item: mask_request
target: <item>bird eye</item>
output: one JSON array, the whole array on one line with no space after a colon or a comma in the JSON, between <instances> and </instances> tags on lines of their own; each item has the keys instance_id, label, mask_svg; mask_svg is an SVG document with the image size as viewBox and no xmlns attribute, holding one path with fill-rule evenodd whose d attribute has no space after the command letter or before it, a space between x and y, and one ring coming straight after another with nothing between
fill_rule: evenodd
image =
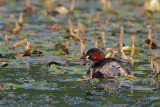
<instances>
[{"instance_id":1,"label":"bird eye","mask_svg":"<svg viewBox=\"0 0 160 107\"><path fill-rule=\"evenodd\" d=\"M90 58L88 57L90 56L86 56L86 59Z\"/></svg>"}]
</instances>

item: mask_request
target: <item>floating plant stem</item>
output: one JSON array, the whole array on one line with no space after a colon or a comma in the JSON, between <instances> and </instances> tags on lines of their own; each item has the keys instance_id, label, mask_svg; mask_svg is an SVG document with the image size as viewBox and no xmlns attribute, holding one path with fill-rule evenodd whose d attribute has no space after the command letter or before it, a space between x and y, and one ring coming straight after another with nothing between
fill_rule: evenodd
<instances>
[{"instance_id":1,"label":"floating plant stem","mask_svg":"<svg viewBox=\"0 0 160 107\"><path fill-rule=\"evenodd\" d=\"M98 40L95 40L95 48L98 48Z\"/></svg>"},{"instance_id":2,"label":"floating plant stem","mask_svg":"<svg viewBox=\"0 0 160 107\"><path fill-rule=\"evenodd\" d=\"M152 60L154 59L152 57L150 63L152 71L156 74L157 74L157 78L160 71L159 70L158 63ZM154 71L154 69L155 69L155 70Z\"/></svg>"},{"instance_id":3,"label":"floating plant stem","mask_svg":"<svg viewBox=\"0 0 160 107\"><path fill-rule=\"evenodd\" d=\"M102 10L105 11L107 10L107 0L100 0L101 6L102 6Z\"/></svg>"},{"instance_id":4,"label":"floating plant stem","mask_svg":"<svg viewBox=\"0 0 160 107\"><path fill-rule=\"evenodd\" d=\"M134 64L134 57L135 45L135 39L136 35L132 35L131 40L132 44L131 51L131 59L130 57L131 63L131 67L133 70Z\"/></svg>"},{"instance_id":5,"label":"floating plant stem","mask_svg":"<svg viewBox=\"0 0 160 107\"><path fill-rule=\"evenodd\" d=\"M19 16L19 20L18 21L20 25L22 25L23 19L23 12L20 12Z\"/></svg>"},{"instance_id":6,"label":"floating plant stem","mask_svg":"<svg viewBox=\"0 0 160 107\"><path fill-rule=\"evenodd\" d=\"M149 29L148 38L149 39L151 40L152 29Z\"/></svg>"},{"instance_id":7,"label":"floating plant stem","mask_svg":"<svg viewBox=\"0 0 160 107\"><path fill-rule=\"evenodd\" d=\"M155 72L157 75L158 78L159 71L158 62L157 64L154 60L153 63L155 69Z\"/></svg>"},{"instance_id":8,"label":"floating plant stem","mask_svg":"<svg viewBox=\"0 0 160 107\"><path fill-rule=\"evenodd\" d=\"M78 31L76 33L75 41L75 45L77 45L77 40L78 38L76 37L79 37L79 28Z\"/></svg>"},{"instance_id":9,"label":"floating plant stem","mask_svg":"<svg viewBox=\"0 0 160 107\"><path fill-rule=\"evenodd\" d=\"M9 26L11 21L13 20L14 16L15 15L11 14L8 20L5 21L5 25Z\"/></svg>"},{"instance_id":10,"label":"floating plant stem","mask_svg":"<svg viewBox=\"0 0 160 107\"><path fill-rule=\"evenodd\" d=\"M152 46L152 42L153 42L151 37L152 29L149 29L148 36L148 40L150 41L148 45L148 47L150 50Z\"/></svg>"},{"instance_id":11,"label":"floating plant stem","mask_svg":"<svg viewBox=\"0 0 160 107\"><path fill-rule=\"evenodd\" d=\"M121 29L119 44L119 50L122 54L123 50L123 39L124 31L122 26Z\"/></svg>"},{"instance_id":12,"label":"floating plant stem","mask_svg":"<svg viewBox=\"0 0 160 107\"><path fill-rule=\"evenodd\" d=\"M112 58L116 55L115 54L119 53L117 51L111 48L108 48L105 50L111 52L109 53L104 57L108 58Z\"/></svg>"},{"instance_id":13,"label":"floating plant stem","mask_svg":"<svg viewBox=\"0 0 160 107\"><path fill-rule=\"evenodd\" d=\"M152 45L153 41L151 39L149 45L148 43L148 48L151 49L152 47Z\"/></svg>"},{"instance_id":14,"label":"floating plant stem","mask_svg":"<svg viewBox=\"0 0 160 107\"><path fill-rule=\"evenodd\" d=\"M78 28L80 29L82 36L81 34L81 38L83 38L84 34L83 24L82 26L81 21L82 20L78 20Z\"/></svg>"},{"instance_id":15,"label":"floating plant stem","mask_svg":"<svg viewBox=\"0 0 160 107\"><path fill-rule=\"evenodd\" d=\"M110 10L111 8L111 1L109 0L107 0L107 9Z\"/></svg>"},{"instance_id":16,"label":"floating plant stem","mask_svg":"<svg viewBox=\"0 0 160 107\"><path fill-rule=\"evenodd\" d=\"M80 42L81 46L80 44L81 48L81 56L84 56L85 54L85 46L81 38Z\"/></svg>"},{"instance_id":17,"label":"floating plant stem","mask_svg":"<svg viewBox=\"0 0 160 107\"><path fill-rule=\"evenodd\" d=\"M122 25L120 34L119 47L119 52L123 55L121 56L125 59L128 59L125 55L123 51L123 40L124 30Z\"/></svg>"},{"instance_id":18,"label":"floating plant stem","mask_svg":"<svg viewBox=\"0 0 160 107\"><path fill-rule=\"evenodd\" d=\"M118 8L118 1L116 0L114 1L115 7L117 10Z\"/></svg>"},{"instance_id":19,"label":"floating plant stem","mask_svg":"<svg viewBox=\"0 0 160 107\"><path fill-rule=\"evenodd\" d=\"M107 4L106 0L100 0L100 2L102 6L102 7L106 7L106 2Z\"/></svg>"},{"instance_id":20,"label":"floating plant stem","mask_svg":"<svg viewBox=\"0 0 160 107\"><path fill-rule=\"evenodd\" d=\"M79 32L78 34L79 30L76 34L72 32L70 34L76 38L80 40L82 39L78 36Z\"/></svg>"},{"instance_id":21,"label":"floating plant stem","mask_svg":"<svg viewBox=\"0 0 160 107\"><path fill-rule=\"evenodd\" d=\"M82 57L85 53L85 43L84 45L85 41L83 41L83 39L84 33L82 25L80 20L78 20L78 27L79 29L76 34L74 33L72 29L72 25L70 20L68 20L68 23L70 27L70 34L75 37L75 43L75 45L77 40L76 39L79 39L80 41L81 55ZM77 36L79 35L79 30L80 30L82 34L81 33L81 37Z\"/></svg>"},{"instance_id":22,"label":"floating plant stem","mask_svg":"<svg viewBox=\"0 0 160 107\"><path fill-rule=\"evenodd\" d=\"M17 67L18 65L16 61L15 60L14 62Z\"/></svg>"},{"instance_id":23,"label":"floating plant stem","mask_svg":"<svg viewBox=\"0 0 160 107\"><path fill-rule=\"evenodd\" d=\"M95 15L93 12L89 17L89 19L87 21L87 25L89 25L93 19Z\"/></svg>"},{"instance_id":24,"label":"floating plant stem","mask_svg":"<svg viewBox=\"0 0 160 107\"><path fill-rule=\"evenodd\" d=\"M26 8L25 6L24 10L27 14L28 15L32 15L36 9L36 7L34 5L30 4L30 0L26 0Z\"/></svg>"},{"instance_id":25,"label":"floating plant stem","mask_svg":"<svg viewBox=\"0 0 160 107\"><path fill-rule=\"evenodd\" d=\"M24 48L25 50L24 56L30 56L30 42L27 41L27 42Z\"/></svg>"},{"instance_id":26,"label":"floating plant stem","mask_svg":"<svg viewBox=\"0 0 160 107\"><path fill-rule=\"evenodd\" d=\"M9 31L14 34L18 33L19 31L20 33L21 27L21 26L19 22L16 22L16 26L15 24L14 28L13 28Z\"/></svg>"},{"instance_id":27,"label":"floating plant stem","mask_svg":"<svg viewBox=\"0 0 160 107\"><path fill-rule=\"evenodd\" d=\"M57 1L55 0L46 0L46 2L47 8L46 6L47 12L51 11L52 7L53 7L53 3Z\"/></svg>"},{"instance_id":28,"label":"floating plant stem","mask_svg":"<svg viewBox=\"0 0 160 107\"><path fill-rule=\"evenodd\" d=\"M154 73L153 64L153 58L151 58L150 63L151 68Z\"/></svg>"},{"instance_id":29,"label":"floating plant stem","mask_svg":"<svg viewBox=\"0 0 160 107\"><path fill-rule=\"evenodd\" d=\"M52 7L51 0L46 0L46 6L47 4L46 8L47 14L51 9Z\"/></svg>"},{"instance_id":30,"label":"floating plant stem","mask_svg":"<svg viewBox=\"0 0 160 107\"><path fill-rule=\"evenodd\" d=\"M26 6L30 6L31 4L30 5L30 0L26 0Z\"/></svg>"},{"instance_id":31,"label":"floating plant stem","mask_svg":"<svg viewBox=\"0 0 160 107\"><path fill-rule=\"evenodd\" d=\"M76 1L74 0L72 0L71 7L70 8L70 12L72 12L74 10Z\"/></svg>"},{"instance_id":32,"label":"floating plant stem","mask_svg":"<svg viewBox=\"0 0 160 107\"><path fill-rule=\"evenodd\" d=\"M4 34L5 40L5 45L8 45L8 36L5 32Z\"/></svg>"},{"instance_id":33,"label":"floating plant stem","mask_svg":"<svg viewBox=\"0 0 160 107\"><path fill-rule=\"evenodd\" d=\"M105 51L106 49L106 43L105 36L105 32L102 32L102 40L104 48Z\"/></svg>"},{"instance_id":34,"label":"floating plant stem","mask_svg":"<svg viewBox=\"0 0 160 107\"><path fill-rule=\"evenodd\" d=\"M132 27L136 27L135 26L131 21L128 21L128 25Z\"/></svg>"},{"instance_id":35,"label":"floating plant stem","mask_svg":"<svg viewBox=\"0 0 160 107\"><path fill-rule=\"evenodd\" d=\"M157 58L159 58L158 54L155 52L156 59Z\"/></svg>"},{"instance_id":36,"label":"floating plant stem","mask_svg":"<svg viewBox=\"0 0 160 107\"><path fill-rule=\"evenodd\" d=\"M135 50L135 39L136 35L132 35L131 40L132 44L131 51L131 56L133 59L134 56L135 51L134 53Z\"/></svg>"},{"instance_id":37,"label":"floating plant stem","mask_svg":"<svg viewBox=\"0 0 160 107\"><path fill-rule=\"evenodd\" d=\"M77 45L77 39L81 40L79 39L81 39L79 36L79 28L76 33L76 35L73 31L73 25L70 19L68 19L69 30L70 34L71 35L75 37L74 40L75 38L75 45Z\"/></svg>"},{"instance_id":38,"label":"floating plant stem","mask_svg":"<svg viewBox=\"0 0 160 107\"><path fill-rule=\"evenodd\" d=\"M93 75L93 70L94 69L90 68L90 76L89 74L90 78L91 80Z\"/></svg>"},{"instance_id":39,"label":"floating plant stem","mask_svg":"<svg viewBox=\"0 0 160 107\"><path fill-rule=\"evenodd\" d=\"M158 62L157 64L154 60L153 64L154 62L154 66L157 73L159 73L159 71Z\"/></svg>"},{"instance_id":40,"label":"floating plant stem","mask_svg":"<svg viewBox=\"0 0 160 107\"><path fill-rule=\"evenodd\" d=\"M68 23L70 32L72 32L73 28L73 25L70 19L68 19Z\"/></svg>"},{"instance_id":41,"label":"floating plant stem","mask_svg":"<svg viewBox=\"0 0 160 107\"><path fill-rule=\"evenodd\" d=\"M26 43L28 40L26 37L24 40L17 42L13 45L12 44L12 49L13 49L21 45Z\"/></svg>"},{"instance_id":42,"label":"floating plant stem","mask_svg":"<svg viewBox=\"0 0 160 107\"><path fill-rule=\"evenodd\" d=\"M65 50L66 53L69 54L69 41L66 41Z\"/></svg>"},{"instance_id":43,"label":"floating plant stem","mask_svg":"<svg viewBox=\"0 0 160 107\"><path fill-rule=\"evenodd\" d=\"M99 25L101 25L101 21L100 18L101 20L100 16L101 12L99 10L96 15L97 17L96 16L96 21L97 21Z\"/></svg>"},{"instance_id":44,"label":"floating plant stem","mask_svg":"<svg viewBox=\"0 0 160 107\"><path fill-rule=\"evenodd\" d=\"M74 37L75 45L79 44L77 42L77 39L78 41L77 37L79 34L79 29L76 33L76 37Z\"/></svg>"}]
</instances>

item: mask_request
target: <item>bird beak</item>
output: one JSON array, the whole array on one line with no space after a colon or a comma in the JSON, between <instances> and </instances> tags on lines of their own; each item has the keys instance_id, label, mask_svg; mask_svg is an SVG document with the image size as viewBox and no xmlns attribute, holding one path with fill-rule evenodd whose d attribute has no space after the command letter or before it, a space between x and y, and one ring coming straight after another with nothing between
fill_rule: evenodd
<instances>
[{"instance_id":1,"label":"bird beak","mask_svg":"<svg viewBox=\"0 0 160 107\"><path fill-rule=\"evenodd\" d=\"M88 56L82 56L81 59L88 59L90 57Z\"/></svg>"},{"instance_id":2,"label":"bird beak","mask_svg":"<svg viewBox=\"0 0 160 107\"><path fill-rule=\"evenodd\" d=\"M79 57L82 59L86 59L86 56L81 56L83 57Z\"/></svg>"}]
</instances>

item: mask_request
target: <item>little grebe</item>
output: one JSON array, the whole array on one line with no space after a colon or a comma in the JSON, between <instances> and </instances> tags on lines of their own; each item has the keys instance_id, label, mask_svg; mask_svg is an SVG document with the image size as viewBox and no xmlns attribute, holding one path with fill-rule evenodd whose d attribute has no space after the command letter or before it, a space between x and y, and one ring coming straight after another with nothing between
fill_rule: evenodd
<instances>
[{"instance_id":1,"label":"little grebe","mask_svg":"<svg viewBox=\"0 0 160 107\"><path fill-rule=\"evenodd\" d=\"M92 49L88 50L85 56L81 57L83 59L89 59L95 62L94 63L91 67L90 65L90 67L86 74L86 75L88 78L90 74L91 75L90 79L95 78L114 78L126 76L128 75L128 70L124 68L121 64L121 61L118 60L114 58L105 58L105 56L103 52L96 48L90 48Z\"/></svg>"}]
</instances>

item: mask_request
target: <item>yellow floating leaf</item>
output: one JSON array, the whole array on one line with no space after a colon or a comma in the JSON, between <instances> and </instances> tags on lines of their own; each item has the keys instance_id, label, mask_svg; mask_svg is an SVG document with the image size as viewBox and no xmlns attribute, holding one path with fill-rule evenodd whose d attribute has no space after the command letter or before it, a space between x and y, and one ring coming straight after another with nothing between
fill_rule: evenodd
<instances>
[{"instance_id":1,"label":"yellow floating leaf","mask_svg":"<svg viewBox=\"0 0 160 107\"><path fill-rule=\"evenodd\" d=\"M130 79L136 79L138 78L133 75L128 75L127 78Z\"/></svg>"},{"instance_id":2,"label":"yellow floating leaf","mask_svg":"<svg viewBox=\"0 0 160 107\"><path fill-rule=\"evenodd\" d=\"M70 12L69 8L68 8L64 6L61 5L57 6L54 10L54 12L56 12L60 14L68 14Z\"/></svg>"},{"instance_id":3,"label":"yellow floating leaf","mask_svg":"<svg viewBox=\"0 0 160 107\"><path fill-rule=\"evenodd\" d=\"M64 55L65 54L63 50L61 49L58 50L58 51L53 54L57 56L60 55Z\"/></svg>"},{"instance_id":4,"label":"yellow floating leaf","mask_svg":"<svg viewBox=\"0 0 160 107\"><path fill-rule=\"evenodd\" d=\"M159 11L160 9L160 4L159 0L145 0L145 2L144 7L146 11L150 11L154 12L155 11Z\"/></svg>"},{"instance_id":5,"label":"yellow floating leaf","mask_svg":"<svg viewBox=\"0 0 160 107\"><path fill-rule=\"evenodd\" d=\"M124 48L123 46L123 51L126 52L131 52L131 49L133 49L129 46L125 46ZM134 51L137 53L141 52L136 48L134 48Z\"/></svg>"},{"instance_id":6,"label":"yellow floating leaf","mask_svg":"<svg viewBox=\"0 0 160 107\"><path fill-rule=\"evenodd\" d=\"M89 79L85 76L87 75L82 75L81 78L84 79Z\"/></svg>"}]
</instances>

